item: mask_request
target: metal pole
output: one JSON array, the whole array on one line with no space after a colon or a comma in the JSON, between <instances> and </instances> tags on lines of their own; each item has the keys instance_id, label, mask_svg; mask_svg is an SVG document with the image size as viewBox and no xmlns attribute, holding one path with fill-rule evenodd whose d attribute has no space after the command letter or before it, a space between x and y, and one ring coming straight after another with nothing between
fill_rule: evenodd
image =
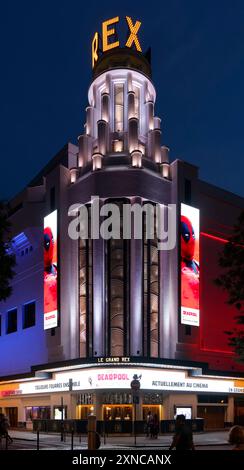
<instances>
[{"instance_id":1,"label":"metal pole","mask_svg":"<svg viewBox=\"0 0 244 470\"><path fill-rule=\"evenodd\" d=\"M37 450L39 450L39 429L37 429Z\"/></svg>"},{"instance_id":2,"label":"metal pole","mask_svg":"<svg viewBox=\"0 0 244 470\"><path fill-rule=\"evenodd\" d=\"M106 418L104 415L103 427L103 431L104 441L104 446L106 443Z\"/></svg>"},{"instance_id":3,"label":"metal pole","mask_svg":"<svg viewBox=\"0 0 244 470\"><path fill-rule=\"evenodd\" d=\"M71 437L71 449L73 452L74 438L74 431L72 428Z\"/></svg>"},{"instance_id":4,"label":"metal pole","mask_svg":"<svg viewBox=\"0 0 244 470\"><path fill-rule=\"evenodd\" d=\"M136 401L134 397L135 402L134 405L135 405L134 414L134 444L136 447Z\"/></svg>"},{"instance_id":5,"label":"metal pole","mask_svg":"<svg viewBox=\"0 0 244 470\"><path fill-rule=\"evenodd\" d=\"M64 438L63 425L64 425L63 420L63 397L61 397L61 442L65 441L64 440Z\"/></svg>"}]
</instances>

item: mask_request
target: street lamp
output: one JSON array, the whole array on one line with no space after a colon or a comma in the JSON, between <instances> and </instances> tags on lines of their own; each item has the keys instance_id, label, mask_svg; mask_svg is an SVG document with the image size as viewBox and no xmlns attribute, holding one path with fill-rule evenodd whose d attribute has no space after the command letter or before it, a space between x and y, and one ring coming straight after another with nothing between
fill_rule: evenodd
<instances>
[{"instance_id":1,"label":"street lamp","mask_svg":"<svg viewBox=\"0 0 244 470\"><path fill-rule=\"evenodd\" d=\"M134 374L133 379L130 385L131 385L132 395L134 407L134 418L133 422L134 440L134 444L136 447L136 404L139 404L140 385L141 374L139 377L137 374Z\"/></svg>"}]
</instances>

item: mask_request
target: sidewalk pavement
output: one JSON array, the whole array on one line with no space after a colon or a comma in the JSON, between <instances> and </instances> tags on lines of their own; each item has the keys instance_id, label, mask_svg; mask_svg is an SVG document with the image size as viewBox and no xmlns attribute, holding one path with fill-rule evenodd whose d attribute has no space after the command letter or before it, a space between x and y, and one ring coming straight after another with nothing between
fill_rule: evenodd
<instances>
[{"instance_id":1,"label":"sidewalk pavement","mask_svg":"<svg viewBox=\"0 0 244 470\"><path fill-rule=\"evenodd\" d=\"M207 446L224 446L228 445L228 431L217 431L215 432L206 432L193 434L194 442L196 447ZM163 447L168 448L172 440L172 434L159 435L158 439L153 439L143 436L136 436L136 447L141 448L149 447L154 448ZM101 436L101 447L111 448L134 447L134 436L122 436L115 435L117 436L108 435L110 436ZM14 440L35 441L37 438L36 433L28 431L17 430L13 430L9 433ZM48 434L40 433L39 437L42 444L45 443L51 444L60 443L60 434ZM87 446L87 436L82 435L80 440L76 435L74 438L75 447L80 444L83 447ZM66 434L66 443L70 442L71 438L70 434Z\"/></svg>"}]
</instances>

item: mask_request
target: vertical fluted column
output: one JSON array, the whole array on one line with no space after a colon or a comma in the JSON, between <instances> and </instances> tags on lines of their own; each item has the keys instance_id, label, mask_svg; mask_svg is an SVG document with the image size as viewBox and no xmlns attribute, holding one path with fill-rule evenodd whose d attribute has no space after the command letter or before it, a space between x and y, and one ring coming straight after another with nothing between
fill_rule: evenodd
<instances>
[{"instance_id":1,"label":"vertical fluted column","mask_svg":"<svg viewBox=\"0 0 244 470\"><path fill-rule=\"evenodd\" d=\"M154 129L154 105L153 101L149 101L145 103L146 122L146 123L148 131L150 131Z\"/></svg>"},{"instance_id":2,"label":"vertical fluted column","mask_svg":"<svg viewBox=\"0 0 244 470\"><path fill-rule=\"evenodd\" d=\"M86 166L87 162L91 160L92 150L92 137L85 134L84 134L78 137L78 139L79 152L78 153L78 166L81 167Z\"/></svg>"},{"instance_id":3,"label":"vertical fluted column","mask_svg":"<svg viewBox=\"0 0 244 470\"><path fill-rule=\"evenodd\" d=\"M101 99L101 119L107 122L109 122L110 112L109 114L110 102L110 97L108 93L103 93Z\"/></svg>"},{"instance_id":4,"label":"vertical fluted column","mask_svg":"<svg viewBox=\"0 0 244 470\"><path fill-rule=\"evenodd\" d=\"M108 132L108 123L104 120L99 120L97 124L98 124L98 152L102 154L103 155L105 155L107 151Z\"/></svg>"},{"instance_id":5,"label":"vertical fluted column","mask_svg":"<svg viewBox=\"0 0 244 470\"><path fill-rule=\"evenodd\" d=\"M162 146L161 149L161 160L162 162L160 166L161 172L162 177L169 179L170 177L170 173L169 154L169 148L165 146Z\"/></svg>"},{"instance_id":6,"label":"vertical fluted column","mask_svg":"<svg viewBox=\"0 0 244 470\"><path fill-rule=\"evenodd\" d=\"M98 232L96 234L97 228L93 226L93 221L95 222L99 217L100 205L99 201L95 198L92 204L91 212L92 220L92 236L96 239L93 239L93 304L93 356L105 356L105 333L106 335L105 326L105 246L105 242Z\"/></svg>"},{"instance_id":7,"label":"vertical fluted column","mask_svg":"<svg viewBox=\"0 0 244 470\"><path fill-rule=\"evenodd\" d=\"M170 357L170 343L169 339L170 335L170 297L169 292L170 292L169 261L169 254L168 250L159 250L159 259L160 281L160 293L159 300L160 298L159 317L160 332L159 336L160 340L159 353L161 358ZM158 204L158 209L160 213L161 220L164 220L164 208L162 204Z\"/></svg>"},{"instance_id":8,"label":"vertical fluted column","mask_svg":"<svg viewBox=\"0 0 244 470\"><path fill-rule=\"evenodd\" d=\"M161 130L159 129L155 129L151 132L153 132L153 154L155 163L161 164Z\"/></svg>"},{"instance_id":9,"label":"vertical fluted column","mask_svg":"<svg viewBox=\"0 0 244 470\"><path fill-rule=\"evenodd\" d=\"M131 282L130 297L130 352L131 356L143 356L143 283L143 241L140 239L135 239L134 234L134 226L135 222L133 216L131 225L132 231L130 257L130 278ZM136 203L141 205L141 198L136 197L131 200L132 204Z\"/></svg>"},{"instance_id":10,"label":"vertical fluted column","mask_svg":"<svg viewBox=\"0 0 244 470\"><path fill-rule=\"evenodd\" d=\"M127 76L127 86L128 92L133 91L132 84L132 75L130 71Z\"/></svg>"},{"instance_id":11,"label":"vertical fluted column","mask_svg":"<svg viewBox=\"0 0 244 470\"><path fill-rule=\"evenodd\" d=\"M128 122L128 145L129 153L133 152L133 151L138 149L138 119L136 118L130 118Z\"/></svg>"},{"instance_id":12,"label":"vertical fluted column","mask_svg":"<svg viewBox=\"0 0 244 470\"><path fill-rule=\"evenodd\" d=\"M128 119L134 118L135 116L135 93L133 91L129 91L127 96L128 102Z\"/></svg>"},{"instance_id":13,"label":"vertical fluted column","mask_svg":"<svg viewBox=\"0 0 244 470\"><path fill-rule=\"evenodd\" d=\"M88 106L86 109L86 134L92 136L94 136L94 109L92 106Z\"/></svg>"}]
</instances>

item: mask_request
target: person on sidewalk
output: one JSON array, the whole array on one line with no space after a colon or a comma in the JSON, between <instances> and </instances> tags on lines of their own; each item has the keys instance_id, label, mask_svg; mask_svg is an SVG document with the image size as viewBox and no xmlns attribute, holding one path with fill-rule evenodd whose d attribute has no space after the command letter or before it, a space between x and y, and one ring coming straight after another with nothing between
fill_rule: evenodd
<instances>
[{"instance_id":1,"label":"person on sidewalk","mask_svg":"<svg viewBox=\"0 0 244 470\"><path fill-rule=\"evenodd\" d=\"M153 423L153 416L151 411L149 410L147 415L146 422L146 435L148 438L151 433L151 431Z\"/></svg>"},{"instance_id":2,"label":"person on sidewalk","mask_svg":"<svg viewBox=\"0 0 244 470\"><path fill-rule=\"evenodd\" d=\"M192 432L189 426L187 425L186 420L184 415L177 415L176 419L176 423L175 427L176 431L173 438L171 445L169 449L170 450L174 449L183 451L188 450L195 450L193 439Z\"/></svg>"},{"instance_id":3,"label":"person on sidewalk","mask_svg":"<svg viewBox=\"0 0 244 470\"><path fill-rule=\"evenodd\" d=\"M7 439L10 444L14 441L13 440L9 434L8 432L9 428L9 422L7 416L5 416L2 412L0 415L0 438L3 437Z\"/></svg>"},{"instance_id":4,"label":"person on sidewalk","mask_svg":"<svg viewBox=\"0 0 244 470\"><path fill-rule=\"evenodd\" d=\"M229 443L233 445L236 445L230 450L244 450L244 428L240 426L236 425L231 428L229 434Z\"/></svg>"},{"instance_id":5,"label":"person on sidewalk","mask_svg":"<svg viewBox=\"0 0 244 470\"><path fill-rule=\"evenodd\" d=\"M155 413L153 417L153 420L152 433L154 435L150 436L153 437L157 439L158 438L159 430L159 422L158 415Z\"/></svg>"}]
</instances>

